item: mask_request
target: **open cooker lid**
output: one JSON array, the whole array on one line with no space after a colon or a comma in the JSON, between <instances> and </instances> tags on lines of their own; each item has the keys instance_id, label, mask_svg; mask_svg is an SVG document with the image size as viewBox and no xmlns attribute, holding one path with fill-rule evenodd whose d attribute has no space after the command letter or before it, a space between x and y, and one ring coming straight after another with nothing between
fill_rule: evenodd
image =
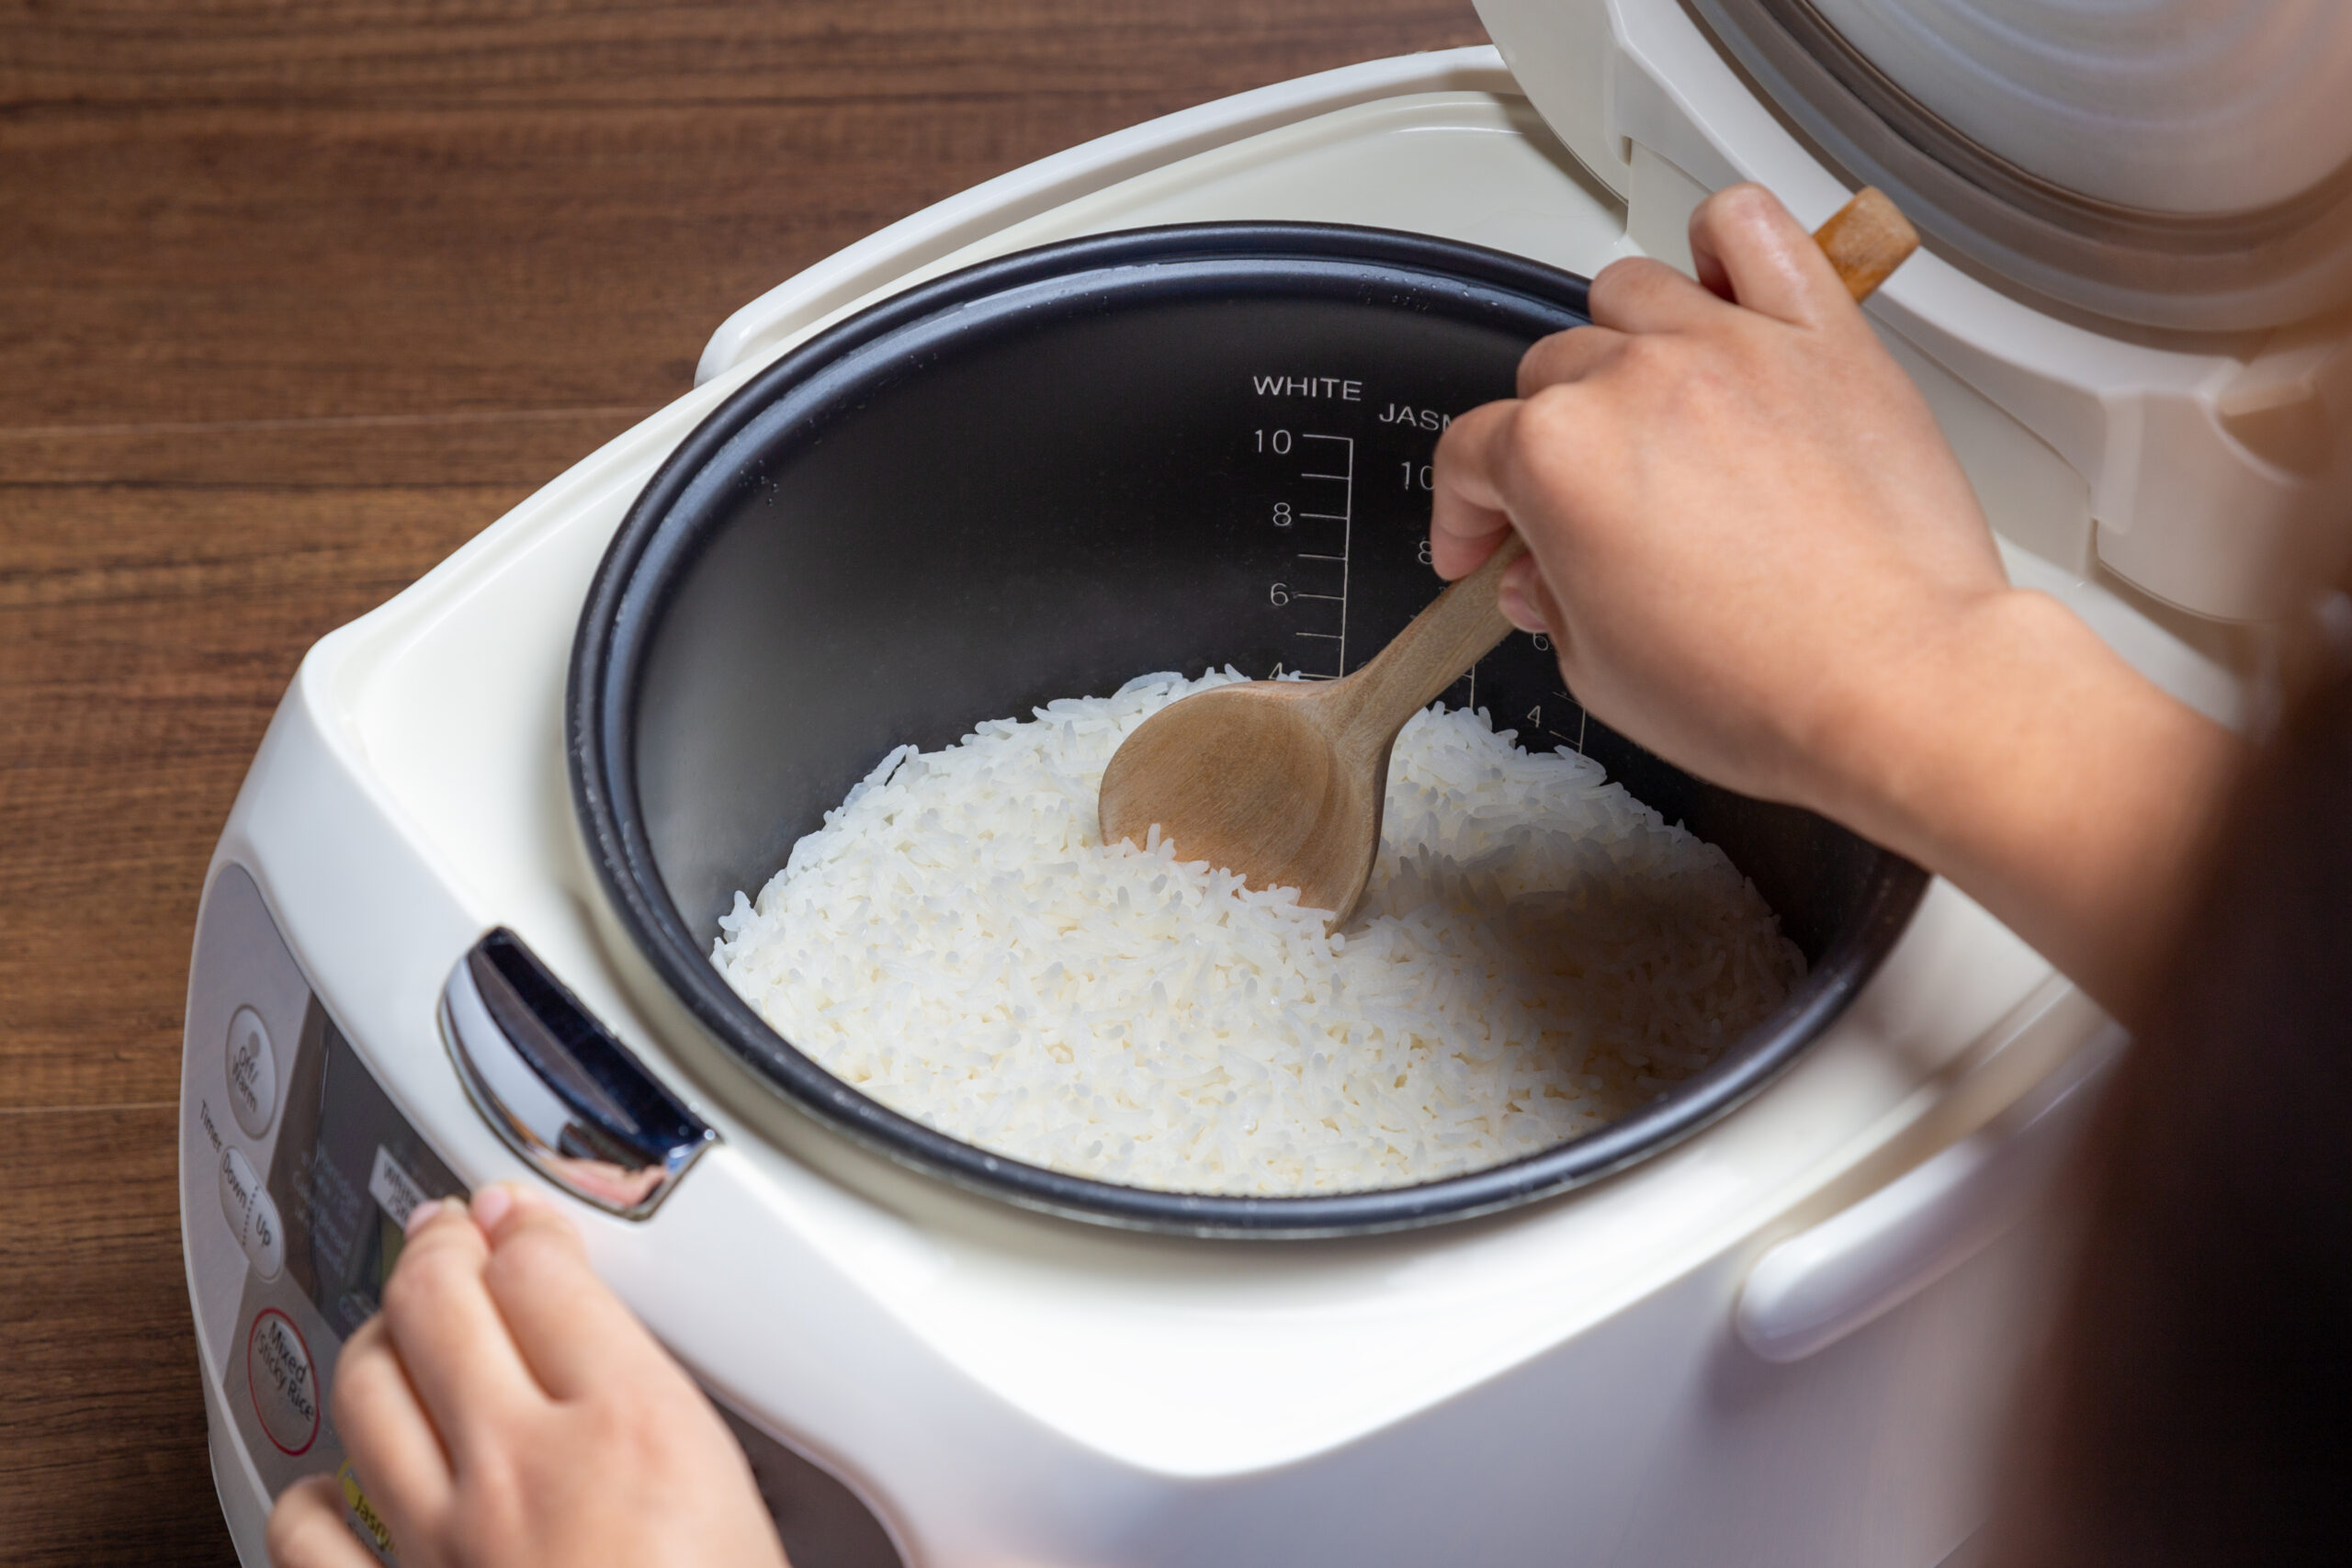
<instances>
[{"instance_id":1,"label":"open cooker lid","mask_svg":"<svg viewBox=\"0 0 2352 1568\"><path fill-rule=\"evenodd\" d=\"M1617 13L1684 10L1775 112L1850 183L1879 185L1945 250L2008 283L2075 310L2141 325L2197 331L2257 330L2301 321L2337 306L2352 286L2352 11L2339 0L1481 0L1480 14L1516 70L1606 44ZM1555 125L1572 146L1592 140Z\"/></svg>"}]
</instances>

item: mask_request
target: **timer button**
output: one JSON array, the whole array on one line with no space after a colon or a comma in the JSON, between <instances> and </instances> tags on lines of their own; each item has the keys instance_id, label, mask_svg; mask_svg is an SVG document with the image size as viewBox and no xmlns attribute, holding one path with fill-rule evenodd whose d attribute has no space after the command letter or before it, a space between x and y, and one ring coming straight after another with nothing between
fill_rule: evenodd
<instances>
[{"instance_id":1,"label":"timer button","mask_svg":"<svg viewBox=\"0 0 2352 1568\"><path fill-rule=\"evenodd\" d=\"M266 1134L273 1117L277 1089L275 1056L268 1032L259 1014L251 1007L240 1007L230 1022L227 1043L228 1097L235 1120L247 1135L257 1138Z\"/></svg>"}]
</instances>

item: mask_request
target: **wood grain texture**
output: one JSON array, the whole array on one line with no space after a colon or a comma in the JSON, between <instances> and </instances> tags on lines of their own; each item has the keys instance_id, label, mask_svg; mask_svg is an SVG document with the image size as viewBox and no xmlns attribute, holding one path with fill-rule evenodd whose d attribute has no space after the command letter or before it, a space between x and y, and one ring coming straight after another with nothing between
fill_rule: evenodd
<instances>
[{"instance_id":1,"label":"wood grain texture","mask_svg":"<svg viewBox=\"0 0 2352 1568\"><path fill-rule=\"evenodd\" d=\"M1182 7L1125 0L808 0L765 5L602 0L327 0L300 7L267 0L0 0L0 1176L12 1198L0 1241L0 1562L231 1563L211 1490L176 1235L173 1154L180 1011L201 870L269 715L310 641L394 592L537 486L685 388L704 337L736 306L810 262L927 202L1069 144L1229 92L1363 58L1482 39L1466 0L1211 0Z\"/></svg>"},{"instance_id":2,"label":"wood grain texture","mask_svg":"<svg viewBox=\"0 0 2352 1568\"><path fill-rule=\"evenodd\" d=\"M1868 299L1920 245L1917 231L1890 198L1874 187L1865 187L1820 227L1815 236L1857 304Z\"/></svg>"},{"instance_id":3,"label":"wood grain texture","mask_svg":"<svg viewBox=\"0 0 2352 1568\"><path fill-rule=\"evenodd\" d=\"M0 1561L11 1564L234 1563L210 1483L194 1340L181 1270L174 1184L175 1107L168 1105L23 1114L0 1111L0 1173L13 1201L0 1227L0 1344L6 1344L6 1374L0 1378Z\"/></svg>"}]
</instances>

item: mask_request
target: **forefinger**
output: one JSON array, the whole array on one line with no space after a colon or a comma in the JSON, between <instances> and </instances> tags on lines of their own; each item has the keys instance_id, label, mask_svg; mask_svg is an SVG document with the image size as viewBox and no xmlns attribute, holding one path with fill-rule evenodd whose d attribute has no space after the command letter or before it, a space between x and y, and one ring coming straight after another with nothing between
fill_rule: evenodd
<instances>
[{"instance_id":1,"label":"forefinger","mask_svg":"<svg viewBox=\"0 0 2352 1568\"><path fill-rule=\"evenodd\" d=\"M1480 405L1453 420L1440 438L1432 464L1430 565L1449 581L1475 570L1506 536L1511 525L1501 493L1498 463L1523 404L1513 400Z\"/></svg>"},{"instance_id":2,"label":"forefinger","mask_svg":"<svg viewBox=\"0 0 2352 1568\"><path fill-rule=\"evenodd\" d=\"M519 1354L516 1344L482 1279L490 1249L464 1203L452 1201L413 1227L383 1294L382 1321L415 1391L461 1472L478 1434L514 1410L545 1397Z\"/></svg>"},{"instance_id":3,"label":"forefinger","mask_svg":"<svg viewBox=\"0 0 2352 1568\"><path fill-rule=\"evenodd\" d=\"M1668 333L1699 330L1724 316L1725 300L1666 263L1643 256L1614 261L1592 280L1588 292L1588 310L1593 324L1624 333Z\"/></svg>"},{"instance_id":4,"label":"forefinger","mask_svg":"<svg viewBox=\"0 0 2352 1568\"><path fill-rule=\"evenodd\" d=\"M1578 380L1602 367L1621 351L1627 341L1626 334L1607 328L1589 324L1553 333L1538 341L1522 355L1516 373L1517 394L1522 400L1548 387Z\"/></svg>"},{"instance_id":5,"label":"forefinger","mask_svg":"<svg viewBox=\"0 0 2352 1568\"><path fill-rule=\"evenodd\" d=\"M485 1281L537 1381L557 1399L576 1399L616 1378L655 1376L670 1362L666 1352L593 1270L578 1230L540 1195L526 1189L492 1189L478 1199L478 1212L492 1245Z\"/></svg>"}]
</instances>

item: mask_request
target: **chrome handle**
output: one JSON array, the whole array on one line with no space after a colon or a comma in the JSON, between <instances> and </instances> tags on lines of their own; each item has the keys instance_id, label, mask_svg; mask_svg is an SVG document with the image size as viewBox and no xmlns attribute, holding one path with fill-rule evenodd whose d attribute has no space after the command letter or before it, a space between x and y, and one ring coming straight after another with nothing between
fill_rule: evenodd
<instances>
[{"instance_id":1,"label":"chrome handle","mask_svg":"<svg viewBox=\"0 0 2352 1568\"><path fill-rule=\"evenodd\" d=\"M514 933L502 927L483 937L454 967L436 1010L444 1038L470 1100L506 1144L550 1181L593 1204L627 1218L647 1218L718 1134L672 1093L547 969Z\"/></svg>"}]
</instances>

